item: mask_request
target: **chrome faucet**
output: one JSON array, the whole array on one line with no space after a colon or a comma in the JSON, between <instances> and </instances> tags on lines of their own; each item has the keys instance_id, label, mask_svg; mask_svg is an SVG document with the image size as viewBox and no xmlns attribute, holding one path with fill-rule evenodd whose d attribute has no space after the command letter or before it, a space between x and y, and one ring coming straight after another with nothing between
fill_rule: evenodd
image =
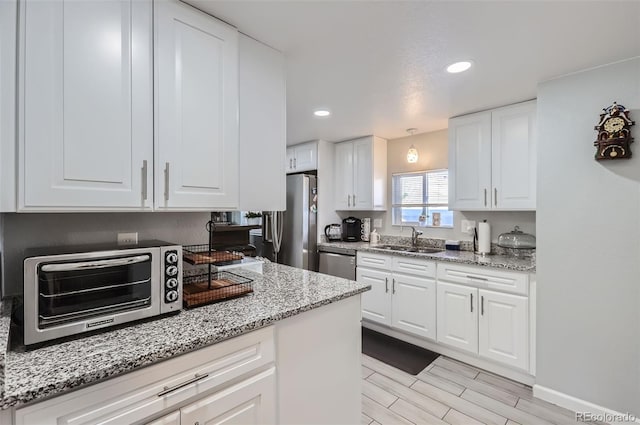
<instances>
[{"instance_id":1,"label":"chrome faucet","mask_svg":"<svg viewBox=\"0 0 640 425\"><path fill-rule=\"evenodd\" d=\"M414 228L416 227L411 227L412 231L411 242L412 240L412 246L415 247L417 246L418 238L419 236L423 234L423 232L422 231L418 231Z\"/></svg>"}]
</instances>

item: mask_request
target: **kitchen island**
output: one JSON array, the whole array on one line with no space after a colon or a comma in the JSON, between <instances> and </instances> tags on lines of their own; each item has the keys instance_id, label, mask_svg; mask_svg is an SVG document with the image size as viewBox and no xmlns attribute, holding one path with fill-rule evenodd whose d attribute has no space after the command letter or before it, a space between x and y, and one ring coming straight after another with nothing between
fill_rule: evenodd
<instances>
[{"instance_id":1,"label":"kitchen island","mask_svg":"<svg viewBox=\"0 0 640 425\"><path fill-rule=\"evenodd\" d=\"M176 371L183 367L175 362L185 357L256 334L266 353L260 356L266 362L261 368L273 365L278 408L274 410L279 423L304 422L313 418L309 415L323 415L327 405L342 404L340 397L356 403L351 411L343 411L345 423L359 418L360 407L359 403L360 383L360 294L369 289L369 285L276 264L265 264L262 275L245 270L233 271L254 280L254 292L244 297L180 312L176 315L140 323L27 351L18 346L8 350L5 358L3 388L0 407L5 410L1 418L9 418L20 424L20 407L26 404L25 411L39 405L40 400L60 395L59 399L84 391L109 383L109 378L116 380L141 372L158 373L165 360L167 376L172 372L170 363L174 362ZM321 393L328 399L317 399L317 390L334 384L347 390ZM149 420L155 415L165 412L150 412ZM305 387L309 392L309 399L304 396ZM308 379L320 380L313 385ZM165 378L158 375L155 381ZM131 388L120 388L124 392Z\"/></svg>"}]
</instances>

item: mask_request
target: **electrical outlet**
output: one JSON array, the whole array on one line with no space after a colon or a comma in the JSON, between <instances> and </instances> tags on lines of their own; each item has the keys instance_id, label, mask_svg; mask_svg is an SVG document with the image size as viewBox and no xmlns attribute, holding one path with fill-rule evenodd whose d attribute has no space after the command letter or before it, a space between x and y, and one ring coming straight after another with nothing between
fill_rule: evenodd
<instances>
[{"instance_id":1,"label":"electrical outlet","mask_svg":"<svg viewBox=\"0 0 640 425\"><path fill-rule=\"evenodd\" d=\"M138 243L138 233L136 232L132 232L130 233L118 233L117 236L117 241L118 245L134 245Z\"/></svg>"},{"instance_id":2,"label":"electrical outlet","mask_svg":"<svg viewBox=\"0 0 640 425\"><path fill-rule=\"evenodd\" d=\"M376 228L381 228L382 226L382 219L378 218L374 218L376 219L373 219L373 227Z\"/></svg>"},{"instance_id":3,"label":"electrical outlet","mask_svg":"<svg viewBox=\"0 0 640 425\"><path fill-rule=\"evenodd\" d=\"M472 220L461 220L461 232L466 234L473 235L474 231L474 229L476 226L476 222Z\"/></svg>"}]
</instances>

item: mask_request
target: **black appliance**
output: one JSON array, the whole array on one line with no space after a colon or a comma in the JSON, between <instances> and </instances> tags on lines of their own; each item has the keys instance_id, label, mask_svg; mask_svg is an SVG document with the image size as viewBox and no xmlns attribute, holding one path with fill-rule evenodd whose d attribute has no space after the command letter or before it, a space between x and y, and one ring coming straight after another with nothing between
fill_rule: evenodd
<instances>
[{"instance_id":1,"label":"black appliance","mask_svg":"<svg viewBox=\"0 0 640 425\"><path fill-rule=\"evenodd\" d=\"M343 241L354 242L361 241L361 230L362 224L360 219L353 217L349 217L342 220L342 235Z\"/></svg>"}]
</instances>

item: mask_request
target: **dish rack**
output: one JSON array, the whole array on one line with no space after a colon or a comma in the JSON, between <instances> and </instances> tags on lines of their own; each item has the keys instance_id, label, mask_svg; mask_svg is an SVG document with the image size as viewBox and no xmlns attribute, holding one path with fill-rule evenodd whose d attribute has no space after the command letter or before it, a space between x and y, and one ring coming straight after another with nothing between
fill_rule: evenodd
<instances>
[{"instance_id":1,"label":"dish rack","mask_svg":"<svg viewBox=\"0 0 640 425\"><path fill-rule=\"evenodd\" d=\"M218 271L216 266L237 262L244 258L244 254L237 252L214 250L213 245L213 236L216 225L212 217L206 226L209 236L209 244L189 245L183 246L183 261L193 265L208 265L202 272L183 277L183 303L186 308L199 306L240 296L253 292L253 280L236 274L224 271Z\"/></svg>"}]
</instances>

